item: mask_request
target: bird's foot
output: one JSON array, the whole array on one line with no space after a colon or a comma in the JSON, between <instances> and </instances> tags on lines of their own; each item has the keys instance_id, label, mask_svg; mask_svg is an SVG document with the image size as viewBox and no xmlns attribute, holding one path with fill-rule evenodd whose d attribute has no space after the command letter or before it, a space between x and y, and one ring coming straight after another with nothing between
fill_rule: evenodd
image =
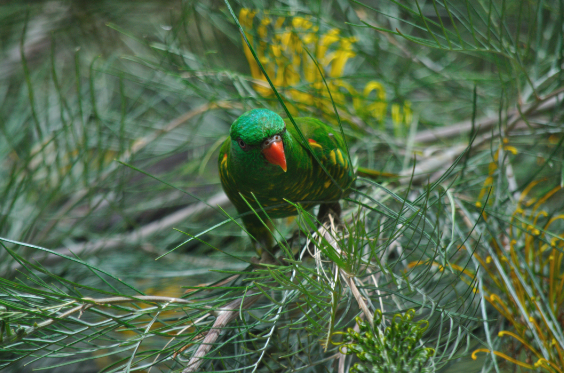
<instances>
[{"instance_id":1,"label":"bird's foot","mask_svg":"<svg viewBox=\"0 0 564 373\"><path fill-rule=\"evenodd\" d=\"M317 215L317 219L322 225L326 223L331 223L331 219L336 226L340 224L341 207L339 202L330 203L320 204L319 211ZM328 216L331 215L332 219Z\"/></svg>"}]
</instances>

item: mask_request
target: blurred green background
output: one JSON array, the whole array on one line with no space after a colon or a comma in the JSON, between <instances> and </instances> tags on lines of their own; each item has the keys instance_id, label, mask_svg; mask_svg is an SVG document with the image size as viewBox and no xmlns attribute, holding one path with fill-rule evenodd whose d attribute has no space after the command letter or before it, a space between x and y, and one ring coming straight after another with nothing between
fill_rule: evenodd
<instances>
[{"instance_id":1,"label":"blurred green background","mask_svg":"<svg viewBox=\"0 0 564 373\"><path fill-rule=\"evenodd\" d=\"M345 132L353 162L376 172L376 182L362 179L345 207L344 220L353 225L362 221L357 249L381 253L377 266L365 272L372 259L347 271L365 279L375 276L385 284L362 289L372 311L381 307L389 317L412 308L433 324L420 344L437 349L430 368L434 371L512 371L534 366L539 371L564 372L562 233L563 133L563 1L437 1L415 2L334 0L277 2L245 1L230 3L253 48L293 116L315 116ZM188 287L210 284L246 270L254 253L247 235L215 206L237 216L220 187L216 156L232 122L246 110L263 106L283 114L281 106L242 39L237 24L223 1L32 1L0 3L0 234L1 320L0 368L12 373L43 369L50 372L140 371L184 371L201 333L196 329L177 346L168 337L203 315L177 306L162 321L139 305L84 308L86 327L77 316L34 331L40 323L80 304L82 298L140 294L190 298ZM288 331L277 344L271 339L252 353L226 337L204 369L211 371L337 371L336 347L325 348L328 330L345 330L361 312L346 285L342 295L350 302L310 316L319 321L338 314L343 318L329 326L309 320L316 330ZM243 296L240 292L269 277L263 273L256 280L232 280L232 289L209 293L214 302ZM299 227L295 219L278 221L279 237L290 237ZM478 348L493 349L524 363L520 366L499 355L480 353L476 362L469 355ZM134 316L138 323L124 324L109 310ZM261 316L267 306L286 311L279 303L262 300ZM272 299L289 299L278 285ZM289 364L280 362L291 349L297 349ZM152 335L149 320L164 325ZM303 260L304 268L317 268L313 260ZM499 330L514 333L522 339L499 335ZM257 333L268 322L244 330ZM195 235L214 227L196 240L183 233ZM338 241L345 247L354 235ZM319 294L335 290L328 284ZM246 359L256 365L245 370ZM349 355L346 367L357 361Z\"/></svg>"}]
</instances>

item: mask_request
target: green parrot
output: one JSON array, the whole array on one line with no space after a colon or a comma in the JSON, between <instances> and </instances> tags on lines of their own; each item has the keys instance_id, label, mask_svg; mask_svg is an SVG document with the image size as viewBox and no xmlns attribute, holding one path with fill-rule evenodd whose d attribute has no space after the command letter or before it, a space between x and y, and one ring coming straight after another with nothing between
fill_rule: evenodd
<instances>
[{"instance_id":1,"label":"green parrot","mask_svg":"<svg viewBox=\"0 0 564 373\"><path fill-rule=\"evenodd\" d=\"M347 194L355 179L353 168L347 157L345 143L338 132L315 118L293 118L309 145L310 150L303 141L294 126L288 119L284 120L277 114L267 109L254 109L243 114L231 125L230 134L220 149L218 163L221 182L225 192L240 214L251 210L245 200L259 213L265 223L268 221L261 212L260 205L271 218L280 218L297 215L297 209L283 199L299 204L307 210L324 201L337 201ZM245 228L257 241L254 246L260 254L263 249L272 250L273 236L255 213L251 213L242 218ZM313 151L331 177L323 170L311 153Z\"/></svg>"}]
</instances>

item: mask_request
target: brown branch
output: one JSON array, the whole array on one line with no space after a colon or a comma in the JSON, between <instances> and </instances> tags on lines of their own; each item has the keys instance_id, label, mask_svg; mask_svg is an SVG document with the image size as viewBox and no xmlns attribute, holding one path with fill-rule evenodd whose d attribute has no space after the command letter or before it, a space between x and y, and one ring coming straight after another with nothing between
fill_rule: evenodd
<instances>
[{"instance_id":1,"label":"brown branch","mask_svg":"<svg viewBox=\"0 0 564 373\"><path fill-rule=\"evenodd\" d=\"M472 131L472 122L468 120L449 126L426 130L418 132L414 137L414 141L418 143L428 143L436 141L455 137ZM554 108L564 98L561 94L563 90L558 90L538 101L527 106L522 109L523 116L527 116L533 113L548 110ZM499 116L480 119L476 122L474 127L478 134L489 130L495 125L499 123ZM517 109L513 109L508 116L509 118L506 131L512 131L522 117Z\"/></svg>"},{"instance_id":2,"label":"brown branch","mask_svg":"<svg viewBox=\"0 0 564 373\"><path fill-rule=\"evenodd\" d=\"M150 236L156 233L170 228L174 225L184 221L190 216L205 212L211 204L213 206L218 205L224 207L228 205L229 201L224 192L220 192L209 199L207 203L201 202L194 204L173 213L157 221L147 224L132 232L113 236L113 237L92 242L74 244L54 250L57 254L41 254L34 256L31 260L35 260L40 262L44 265L50 265L65 259L62 255L86 255L101 251L106 251L118 248L125 244L131 244L137 242L142 243ZM13 271L22 267L19 263L14 263L9 269Z\"/></svg>"},{"instance_id":3,"label":"brown branch","mask_svg":"<svg viewBox=\"0 0 564 373\"><path fill-rule=\"evenodd\" d=\"M160 296L133 296L129 297L120 297L98 298L98 299L86 297L81 300L92 302L97 305L101 305L119 303L128 303L136 301L159 303L174 303L189 304L194 302L185 299L179 298Z\"/></svg>"},{"instance_id":4,"label":"brown branch","mask_svg":"<svg viewBox=\"0 0 564 373\"><path fill-rule=\"evenodd\" d=\"M135 154L143 149L149 144L164 134L172 131L182 124L207 111L218 108L226 108L241 107L241 105L232 103L225 101L220 101L213 103L207 103L185 113L171 121L163 127L144 137L136 140L133 144L130 150L126 151L120 156L119 161L126 162ZM91 189L85 189L78 192L62 206L50 222L33 240L35 242L40 242L46 237L55 226L61 218L68 215L69 212L76 207L79 202L88 195ZM120 162L112 162L96 180L96 184L104 180L116 169L120 166Z\"/></svg>"},{"instance_id":5,"label":"brown branch","mask_svg":"<svg viewBox=\"0 0 564 373\"><path fill-rule=\"evenodd\" d=\"M437 155L417 163L414 171L413 182L420 182L428 178L432 182L440 177L455 159L467 149L468 144L456 144L444 150ZM564 99L564 96L561 91L557 91L536 102L526 107L522 114L515 110L508 120L506 128L501 132L505 135L514 130L520 128L526 128L526 124L523 119L533 114L553 108ZM415 141L424 142L438 139L442 139L460 134L460 131L469 131L472 126L457 124L455 130L451 130L447 126L444 133L423 131L424 135L418 140L416 135ZM499 130L492 133L487 133L476 138L472 144L472 148L477 148L500 134ZM407 169L399 173L403 178L403 183L409 183L413 169ZM491 124L490 120L499 123L499 118L494 119L490 118L481 123ZM429 173L435 173L429 177Z\"/></svg>"},{"instance_id":6,"label":"brown branch","mask_svg":"<svg viewBox=\"0 0 564 373\"><path fill-rule=\"evenodd\" d=\"M32 327L26 328L22 333L18 333L10 338L4 340L4 344L15 342L31 335L40 330L66 318L71 315L79 311L82 313L85 310L95 305L100 306L104 306L105 304L122 303L126 303L138 301L162 303L175 303L188 304L193 302L185 299L160 296L133 296L131 297L120 297L98 298L98 299L86 297L81 300L88 302L77 306L66 311L57 316L36 324Z\"/></svg>"},{"instance_id":7,"label":"brown branch","mask_svg":"<svg viewBox=\"0 0 564 373\"><path fill-rule=\"evenodd\" d=\"M262 295L262 293L255 293L245 296L244 298L238 299L231 302L217 312L218 314L216 319L212 327L208 332L206 336L189 362L187 367L181 373L188 373L197 372L204 360L203 359L210 350L224 328L233 320L238 316L241 309L247 309L259 299Z\"/></svg>"}]
</instances>

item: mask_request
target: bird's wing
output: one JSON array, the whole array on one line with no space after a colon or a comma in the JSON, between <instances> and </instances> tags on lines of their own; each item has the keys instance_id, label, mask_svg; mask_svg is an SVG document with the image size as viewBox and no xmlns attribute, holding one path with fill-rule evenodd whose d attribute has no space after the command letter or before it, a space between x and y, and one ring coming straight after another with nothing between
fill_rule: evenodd
<instances>
[{"instance_id":1,"label":"bird's wing","mask_svg":"<svg viewBox=\"0 0 564 373\"><path fill-rule=\"evenodd\" d=\"M228 164L228 157L230 150L231 144L231 140L229 136L222 145L220 149L218 160L218 165L219 173L223 188L226 193L231 200L235 203L234 199L238 201L239 197L236 193L233 179L233 175L230 175Z\"/></svg>"},{"instance_id":2,"label":"bird's wing","mask_svg":"<svg viewBox=\"0 0 564 373\"><path fill-rule=\"evenodd\" d=\"M338 129L332 128L315 118L305 117L301 118L295 118L296 123L301 131L310 148L315 154L333 178L338 181L340 188L346 189L351 185L354 178L351 165L347 153L345 143ZM291 122L286 120L287 129L292 135L304 148L308 149ZM321 170L320 175L321 179L328 179L323 181L327 186L333 183Z\"/></svg>"},{"instance_id":3,"label":"bird's wing","mask_svg":"<svg viewBox=\"0 0 564 373\"><path fill-rule=\"evenodd\" d=\"M348 165L348 157L346 153L346 147L339 130L330 127L316 118L303 117L301 118L294 118L306 141L313 152L320 158L326 158L329 163L334 165L338 164L344 167ZM307 150L307 147L292 124L287 120L287 128L295 139L297 139Z\"/></svg>"},{"instance_id":4,"label":"bird's wing","mask_svg":"<svg viewBox=\"0 0 564 373\"><path fill-rule=\"evenodd\" d=\"M230 137L228 137L224 142L221 147L220 149L218 161L218 165L220 172L220 176L223 180L224 177L223 174L227 169L227 159L231 144Z\"/></svg>"}]
</instances>

